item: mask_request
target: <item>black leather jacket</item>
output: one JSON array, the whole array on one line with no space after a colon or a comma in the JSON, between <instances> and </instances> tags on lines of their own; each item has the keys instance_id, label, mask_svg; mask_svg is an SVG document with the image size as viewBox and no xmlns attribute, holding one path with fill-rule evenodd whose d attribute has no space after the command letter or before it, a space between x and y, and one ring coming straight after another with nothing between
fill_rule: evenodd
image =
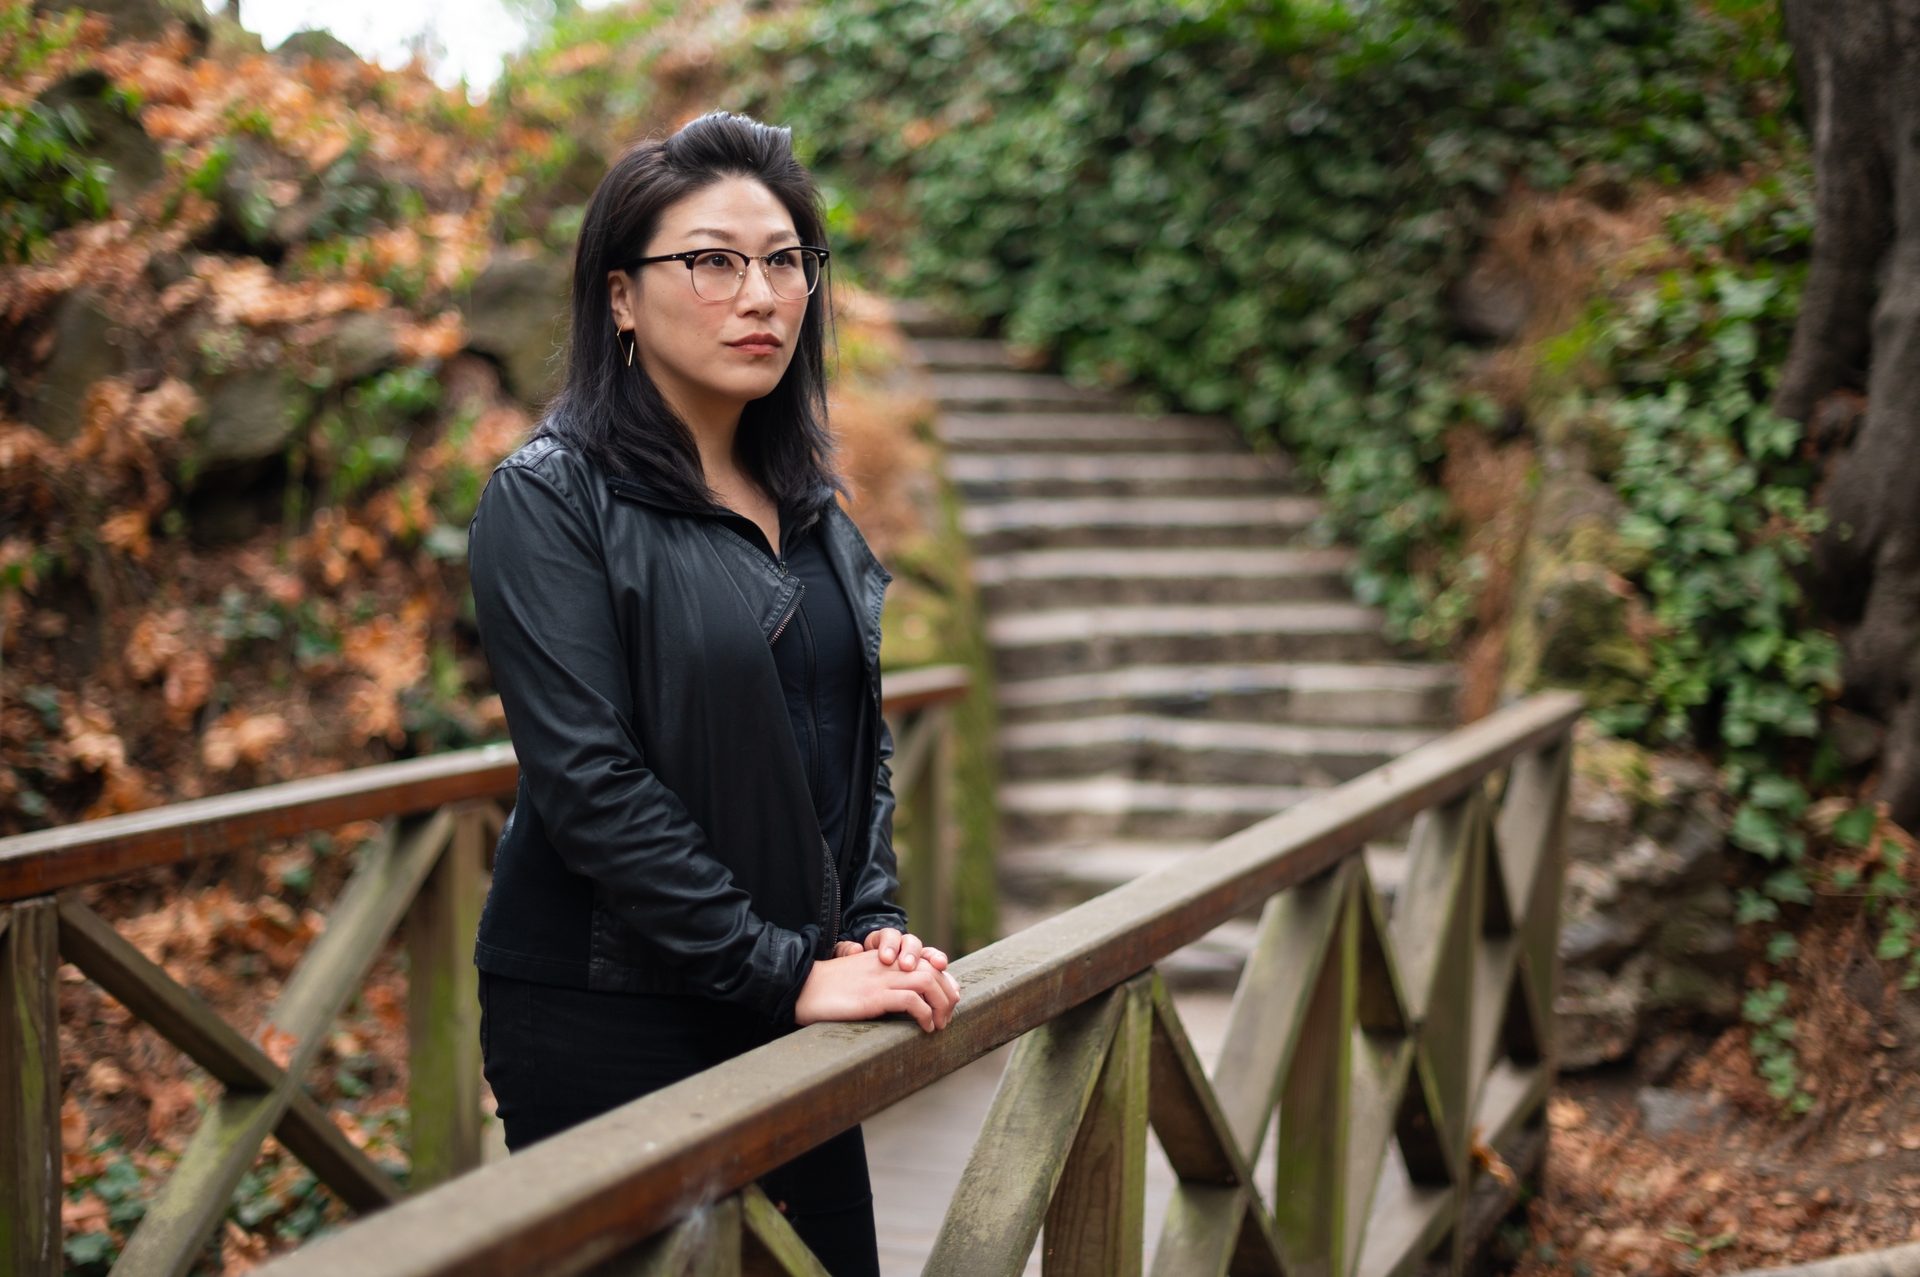
<instances>
[{"instance_id":1,"label":"black leather jacket","mask_svg":"<svg viewBox=\"0 0 1920 1277\"><path fill-rule=\"evenodd\" d=\"M709 512L686 510L641 484L608 477L557 440L541 437L501 463L489 481L470 528L470 568L481 641L502 699L521 769L517 803L501 839L475 957L482 971L515 978L609 992L696 994L752 1007L786 1025L814 959L829 955L835 939L859 940L882 926L903 927L891 841L890 738L880 712L880 612L888 576L837 503L823 502L816 531L855 614L867 677L853 775L872 775L838 864L822 838L770 646L798 605L801 584Z\"/></svg>"}]
</instances>

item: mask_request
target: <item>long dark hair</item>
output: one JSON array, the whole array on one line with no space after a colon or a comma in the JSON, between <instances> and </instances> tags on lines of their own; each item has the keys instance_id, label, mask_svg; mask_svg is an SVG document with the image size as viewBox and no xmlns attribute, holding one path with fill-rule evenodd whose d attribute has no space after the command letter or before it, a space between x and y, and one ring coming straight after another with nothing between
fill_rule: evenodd
<instances>
[{"instance_id":1,"label":"long dark hair","mask_svg":"<svg viewBox=\"0 0 1920 1277\"><path fill-rule=\"evenodd\" d=\"M643 481L679 502L698 507L712 502L694 440L637 360L630 367L609 307L607 275L644 254L667 207L716 181L737 175L757 180L788 210L802 243L826 247L824 223L813 178L793 155L790 131L720 110L699 117L665 139L653 138L632 147L615 160L587 203L576 249L573 278L571 340L565 380L538 432L564 441L609 475ZM781 509L809 509L837 490L824 389L829 291L823 287L810 299L788 370L771 393L745 405L735 440L743 469Z\"/></svg>"}]
</instances>

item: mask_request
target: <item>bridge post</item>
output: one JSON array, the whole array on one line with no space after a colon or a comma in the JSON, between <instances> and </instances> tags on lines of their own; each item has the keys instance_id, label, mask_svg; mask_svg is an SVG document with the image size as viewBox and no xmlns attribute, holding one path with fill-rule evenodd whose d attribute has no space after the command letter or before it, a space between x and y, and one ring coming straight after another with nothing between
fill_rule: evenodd
<instances>
[{"instance_id":1,"label":"bridge post","mask_svg":"<svg viewBox=\"0 0 1920 1277\"><path fill-rule=\"evenodd\" d=\"M480 1055L478 981L473 952L482 902L487 825L485 807L473 805L456 809L453 837L416 897L407 920L409 959L409 1098L412 1140L412 1189L418 1192L478 1166L481 1160Z\"/></svg>"},{"instance_id":2,"label":"bridge post","mask_svg":"<svg viewBox=\"0 0 1920 1277\"><path fill-rule=\"evenodd\" d=\"M63 1270L61 1217L62 1161L59 1116L61 1091L55 982L58 965L56 902L51 896L18 901L0 911L0 1273L8 1277L57 1277Z\"/></svg>"}]
</instances>

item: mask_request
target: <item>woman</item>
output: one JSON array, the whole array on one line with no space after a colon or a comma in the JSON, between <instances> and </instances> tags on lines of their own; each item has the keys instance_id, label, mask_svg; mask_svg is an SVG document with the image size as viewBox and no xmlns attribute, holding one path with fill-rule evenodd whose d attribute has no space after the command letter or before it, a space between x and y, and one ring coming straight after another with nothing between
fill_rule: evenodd
<instances>
[{"instance_id":1,"label":"woman","mask_svg":"<svg viewBox=\"0 0 1920 1277\"><path fill-rule=\"evenodd\" d=\"M825 423L823 229L815 189L784 131L718 112L622 155L590 199L576 248L568 377L535 438L494 471L471 526L470 561L479 628L521 764L518 800L501 841L478 941L485 1063L510 1148L517 1149L807 1024L905 1012L929 1032L945 1026L960 996L942 955L911 936L895 903L888 731L880 715L879 618L887 576L837 503ZM858 1127L769 1175L761 1183L835 1277L878 1273L870 1195Z\"/></svg>"}]
</instances>

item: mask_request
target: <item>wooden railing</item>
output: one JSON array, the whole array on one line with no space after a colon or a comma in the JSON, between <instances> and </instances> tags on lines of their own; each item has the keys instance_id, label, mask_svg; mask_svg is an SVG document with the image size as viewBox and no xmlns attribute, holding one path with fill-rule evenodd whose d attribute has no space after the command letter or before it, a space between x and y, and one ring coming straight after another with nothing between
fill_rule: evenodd
<instances>
[{"instance_id":1,"label":"wooden railing","mask_svg":"<svg viewBox=\"0 0 1920 1277\"><path fill-rule=\"evenodd\" d=\"M497 745L331 775L0 839L0 1277L54 1277L62 1271L60 1085L55 980L64 959L207 1070L223 1087L112 1271L120 1277L180 1277L194 1264L268 1135L272 1134L350 1206L363 1213L391 1205L406 1194L342 1133L300 1085L337 1017L404 916L409 956L411 1183L416 1192L480 1165L481 1135L477 978L471 958L490 851L519 775L511 746ZM389 818L382 835L362 852L358 867L255 1038L244 1036L131 944L68 889L211 855L244 850L352 821ZM951 881L949 707L970 690L967 670L949 666L888 674L882 703L896 730L895 784L905 799L908 881L937 927L949 926L943 892Z\"/></svg>"},{"instance_id":2,"label":"wooden railing","mask_svg":"<svg viewBox=\"0 0 1920 1277\"><path fill-rule=\"evenodd\" d=\"M1045 1274L1140 1274L1147 1134L1154 1130L1179 1181L1152 1265L1154 1274L1385 1275L1409 1273L1432 1257L1456 1268L1476 1177L1503 1172L1498 1151L1536 1134L1548 1087L1563 833L1576 696L1550 693L1525 701L1244 831L1170 869L1137 880L954 963L967 994L949 1027L933 1035L901 1022L816 1025L688 1079L308 1246L270 1267L274 1276L435 1277L458 1274L627 1277L766 1273L816 1277L824 1271L752 1181L777 1166L1014 1038L1019 1038L925 1271L945 1277L1021 1274L1038 1240ZM1257 907L1262 917L1216 1068L1203 1071L1153 964L1227 920ZM1389 915L1370 883L1362 848L1411 822L1406 869ZM1252 1168L1271 1156L1276 1189L1264 1198Z\"/></svg>"}]
</instances>

